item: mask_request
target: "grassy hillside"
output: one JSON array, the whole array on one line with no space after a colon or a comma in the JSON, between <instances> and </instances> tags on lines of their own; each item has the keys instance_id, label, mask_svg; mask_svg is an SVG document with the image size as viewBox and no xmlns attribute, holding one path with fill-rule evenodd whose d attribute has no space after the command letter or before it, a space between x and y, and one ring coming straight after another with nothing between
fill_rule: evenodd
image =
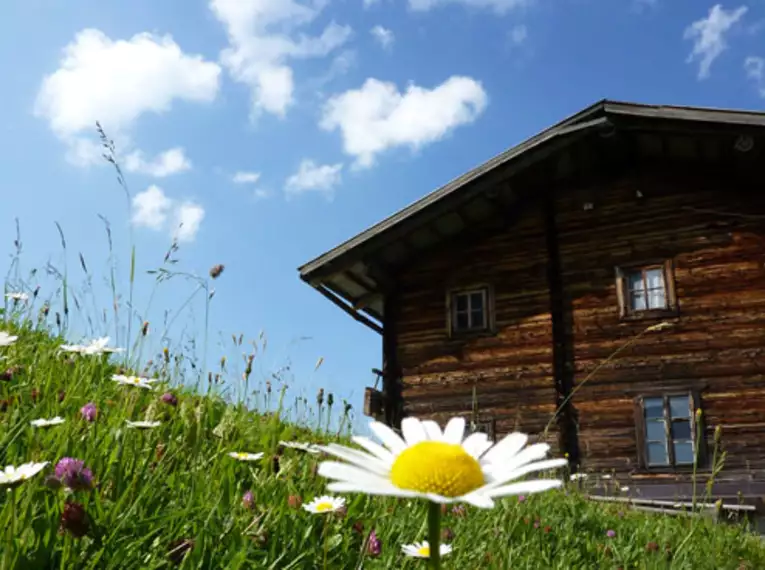
<instances>
[{"instance_id":1,"label":"grassy hillside","mask_svg":"<svg viewBox=\"0 0 765 570\"><path fill-rule=\"evenodd\" d=\"M348 495L345 512L319 516L299 507L325 491L325 481L316 475L317 455L279 446L279 440L324 441L330 436L284 424L276 414L260 415L212 395L201 396L173 384L170 372L171 354L150 372L160 380L149 389L117 383L111 377L121 371L106 356L61 353L61 339L7 323L0 328L20 338L0 353L0 466L50 461L41 472L0 494L1 568L108 568L124 570L162 568L425 568L425 561L403 557L401 545L426 539L425 505L397 499ZM470 507L450 510L444 515L445 538L454 551L443 559L444 568L524 568L677 568L716 569L765 568L765 548L741 527L717 525L700 518L652 516L586 501L572 487L522 499L508 498L490 512ZM55 465L64 457L81 460L92 473L92 485L87 472L67 481L77 490L57 485ZM243 462L228 456L230 451L264 452L262 460ZM142 429L127 426L126 420L160 421L157 427ZM60 425L32 427L32 419L62 417ZM370 547L367 540L372 529L379 542Z\"/></svg>"}]
</instances>

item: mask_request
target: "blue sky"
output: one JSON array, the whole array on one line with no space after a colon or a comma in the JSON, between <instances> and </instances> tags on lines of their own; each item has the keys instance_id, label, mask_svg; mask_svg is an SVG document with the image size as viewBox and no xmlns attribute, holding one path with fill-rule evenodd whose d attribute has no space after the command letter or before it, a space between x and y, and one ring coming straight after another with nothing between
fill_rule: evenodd
<instances>
[{"instance_id":1,"label":"blue sky","mask_svg":"<svg viewBox=\"0 0 765 570\"><path fill-rule=\"evenodd\" d=\"M112 222L123 293L132 238L140 271L158 266L173 236L179 239L180 268L204 275L216 262L226 265L212 301L210 359L230 350L230 333L254 337L264 330L270 342L261 373L291 363L293 391L313 396L320 385L360 407L363 388L373 380L369 369L380 365L380 337L354 321L300 281L295 268L472 167L602 97L650 103L762 109L765 98L765 1L722 4L652 0L136 0L130 2L9 0L0 21L0 68L4 76L0 123L0 193L0 244L11 254L15 218L21 219L24 268L67 265L73 282L83 282L76 255L81 251L95 275L95 306L108 307L106 238L98 213ZM99 155L93 124L99 119L116 144L132 195L129 203ZM177 311L192 286L163 284L145 318L160 324L165 310ZM169 334L202 327L201 301ZM141 276L134 303L143 316L151 290L151 277ZM64 260L54 222L61 223L69 250ZM41 297L52 295L54 283L41 277ZM73 331L85 331L84 324L73 317ZM325 363L314 372L319 356Z\"/></svg>"}]
</instances>

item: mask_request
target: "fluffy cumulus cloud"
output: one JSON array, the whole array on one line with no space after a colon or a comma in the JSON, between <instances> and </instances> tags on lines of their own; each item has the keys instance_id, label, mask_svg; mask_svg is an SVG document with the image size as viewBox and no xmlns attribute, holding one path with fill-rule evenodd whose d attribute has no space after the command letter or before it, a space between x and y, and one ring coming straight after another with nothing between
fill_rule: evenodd
<instances>
[{"instance_id":1,"label":"fluffy cumulus cloud","mask_svg":"<svg viewBox=\"0 0 765 570\"><path fill-rule=\"evenodd\" d=\"M64 49L58 69L44 78L36 99L34 111L37 116L47 120L53 132L68 145L68 157L77 164L88 164L100 158L100 150L92 138L95 122L99 120L112 138L124 144L129 144L129 132L136 119L147 113L164 113L171 109L174 101L181 100L199 103L208 103L215 99L219 88L220 67L215 63L204 60L200 55L186 55L170 36L159 36L148 33L140 33L127 40L113 40L97 29L83 29ZM178 159L177 149L171 149L170 154L156 160ZM133 164L146 165L142 158Z\"/></svg>"},{"instance_id":2,"label":"fluffy cumulus cloud","mask_svg":"<svg viewBox=\"0 0 765 570\"><path fill-rule=\"evenodd\" d=\"M716 4L710 10L707 17L699 19L686 28L683 39L693 40L693 49L687 59L688 64L698 61L699 66L698 73L698 79L705 79L709 77L712 64L728 47L726 36L733 26L741 20L748 10L747 6L743 6L726 11L720 4Z\"/></svg>"},{"instance_id":3,"label":"fluffy cumulus cloud","mask_svg":"<svg viewBox=\"0 0 765 570\"><path fill-rule=\"evenodd\" d=\"M177 147L163 152L151 160L146 160L142 151L136 150L128 154L125 158L124 163L124 167L127 171L147 174L159 178L163 178L167 176L185 171L190 170L192 166L190 161L187 157L183 148Z\"/></svg>"},{"instance_id":4,"label":"fluffy cumulus cloud","mask_svg":"<svg viewBox=\"0 0 765 570\"><path fill-rule=\"evenodd\" d=\"M326 26L320 35L314 36L298 33L299 29L313 22L327 2L323 0L300 2L296 0L210 0L210 8L227 30L230 45L221 54L221 60L234 80L247 85L251 91L253 117L263 111L283 117L294 100L294 84L293 71L289 64L290 60L309 58L325 57L345 43L351 35L351 29L347 26L342 26L333 21Z\"/></svg>"},{"instance_id":5,"label":"fluffy cumulus cloud","mask_svg":"<svg viewBox=\"0 0 765 570\"><path fill-rule=\"evenodd\" d=\"M205 210L198 204L188 201L179 202L168 197L162 189L155 185L151 185L146 190L135 195L132 199L132 209L131 222L138 227L143 227L157 231L167 231L180 242L189 242L194 240L205 214Z\"/></svg>"},{"instance_id":6,"label":"fluffy cumulus cloud","mask_svg":"<svg viewBox=\"0 0 765 570\"><path fill-rule=\"evenodd\" d=\"M765 58L752 56L746 58L744 65L747 77L754 81L758 89L759 93L762 97L765 97Z\"/></svg>"},{"instance_id":7,"label":"fluffy cumulus cloud","mask_svg":"<svg viewBox=\"0 0 765 570\"><path fill-rule=\"evenodd\" d=\"M527 7L534 3L535 0L409 0L409 6L412 11L427 11L436 7L448 4L460 4L468 7L486 9L490 9L500 14L504 14L514 9Z\"/></svg>"},{"instance_id":8,"label":"fluffy cumulus cloud","mask_svg":"<svg viewBox=\"0 0 765 570\"><path fill-rule=\"evenodd\" d=\"M372 37L385 49L391 49L395 39L394 33L390 30L380 25L375 25L370 31Z\"/></svg>"},{"instance_id":9,"label":"fluffy cumulus cloud","mask_svg":"<svg viewBox=\"0 0 765 570\"><path fill-rule=\"evenodd\" d=\"M323 129L330 131L339 130L342 134L344 151L356 159L356 167L368 167L373 165L378 154L390 148L405 146L416 149L441 139L458 126L472 123L485 109L488 99L481 83L469 77L453 76L432 89L410 84L403 93L392 83L370 78L359 88L332 97L326 104L320 124Z\"/></svg>"},{"instance_id":10,"label":"fluffy cumulus cloud","mask_svg":"<svg viewBox=\"0 0 765 570\"><path fill-rule=\"evenodd\" d=\"M309 159L305 159L300 164L297 172L288 178L285 185L285 192L289 195L301 194L310 191L323 193L327 197L331 198L334 192L335 187L341 183L341 171L343 166L341 163L335 164L320 165Z\"/></svg>"},{"instance_id":11,"label":"fluffy cumulus cloud","mask_svg":"<svg viewBox=\"0 0 765 570\"><path fill-rule=\"evenodd\" d=\"M258 182L261 176L262 175L258 172L239 171L234 174L232 181L237 184L252 184Z\"/></svg>"}]
</instances>

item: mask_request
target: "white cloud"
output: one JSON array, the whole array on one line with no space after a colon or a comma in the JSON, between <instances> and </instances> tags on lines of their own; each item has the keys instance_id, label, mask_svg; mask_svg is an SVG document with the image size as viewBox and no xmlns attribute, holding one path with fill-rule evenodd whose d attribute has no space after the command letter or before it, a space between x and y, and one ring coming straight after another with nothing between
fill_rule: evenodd
<instances>
[{"instance_id":1,"label":"white cloud","mask_svg":"<svg viewBox=\"0 0 765 570\"><path fill-rule=\"evenodd\" d=\"M330 165L318 165L312 160L306 159L300 162L298 171L287 179L285 186L285 190L288 195L300 194L309 191L318 191L324 193L326 196L331 197L335 188L341 181L341 171L343 166L341 163Z\"/></svg>"},{"instance_id":2,"label":"white cloud","mask_svg":"<svg viewBox=\"0 0 765 570\"><path fill-rule=\"evenodd\" d=\"M373 37L384 49L388 49L392 47L395 39L394 33L390 30L380 25L375 25L370 31Z\"/></svg>"},{"instance_id":3,"label":"white cloud","mask_svg":"<svg viewBox=\"0 0 765 570\"><path fill-rule=\"evenodd\" d=\"M135 195L132 199L132 205L133 209L131 221L135 225L141 227L146 227L155 230L161 230L167 219L168 214L172 206L172 200L167 197L161 188L155 185L151 185L144 191Z\"/></svg>"},{"instance_id":4,"label":"white cloud","mask_svg":"<svg viewBox=\"0 0 765 570\"><path fill-rule=\"evenodd\" d=\"M249 184L256 183L260 179L261 175L260 173L256 172L239 171L233 176L232 181L237 184Z\"/></svg>"},{"instance_id":5,"label":"white cloud","mask_svg":"<svg viewBox=\"0 0 765 570\"><path fill-rule=\"evenodd\" d=\"M154 177L161 178L174 174L190 170L192 167L190 160L186 157L184 149L180 147L176 147L167 150L161 153L152 160L146 160L142 151L136 150L128 154L124 160L124 167L126 171L146 174Z\"/></svg>"},{"instance_id":6,"label":"white cloud","mask_svg":"<svg viewBox=\"0 0 765 570\"><path fill-rule=\"evenodd\" d=\"M221 60L234 80L246 84L251 90L253 117L263 110L282 117L293 102L294 81L292 68L288 64L289 59L324 57L345 43L351 35L351 27L338 25L334 21L327 25L319 36L296 35L296 29L311 23L319 14L326 3L324 0L314 0L308 4L293 0L210 0L210 8L227 29L230 45L221 54Z\"/></svg>"},{"instance_id":7,"label":"white cloud","mask_svg":"<svg viewBox=\"0 0 765 570\"><path fill-rule=\"evenodd\" d=\"M159 37L149 33L136 34L128 40L112 40L98 29L84 29L65 47L58 69L44 78L35 102L34 111L36 116L46 119L54 133L69 145L68 157L77 164L86 165L101 157L100 148L97 156L92 150L99 145L87 137L92 135L96 121L100 121L109 136L126 144L129 140L129 131L135 121L145 113L166 113L177 99L206 104L215 99L219 88L220 67L215 63L204 60L201 56L185 54L169 35Z\"/></svg>"},{"instance_id":8,"label":"white cloud","mask_svg":"<svg viewBox=\"0 0 765 570\"><path fill-rule=\"evenodd\" d=\"M515 25L511 30L509 34L510 39L513 44L517 46L523 44L526 40L528 36L528 31L525 25Z\"/></svg>"},{"instance_id":9,"label":"white cloud","mask_svg":"<svg viewBox=\"0 0 765 570\"><path fill-rule=\"evenodd\" d=\"M751 56L746 58L744 65L747 77L753 80L757 86L759 93L762 97L765 97L765 58L759 57Z\"/></svg>"},{"instance_id":10,"label":"white cloud","mask_svg":"<svg viewBox=\"0 0 765 570\"><path fill-rule=\"evenodd\" d=\"M415 150L442 138L456 127L473 122L485 109L488 98L480 82L468 77L454 76L430 90L411 83L403 93L399 92L395 84L372 78L367 79L361 88L347 91L330 99L326 104L320 126L327 131L341 130L345 153L356 157L356 167L368 167L373 165L377 154L393 147L408 146Z\"/></svg>"},{"instance_id":11,"label":"white cloud","mask_svg":"<svg viewBox=\"0 0 765 570\"><path fill-rule=\"evenodd\" d=\"M494 10L497 14L504 14L514 9L528 7L536 1L534 0L409 0L409 6L412 11L426 11L441 5L444 5L449 3L458 4L473 8L490 9Z\"/></svg>"},{"instance_id":12,"label":"white cloud","mask_svg":"<svg viewBox=\"0 0 765 570\"><path fill-rule=\"evenodd\" d=\"M364 8L369 8L376 4L378 4L380 0L363 0L363 4Z\"/></svg>"},{"instance_id":13,"label":"white cloud","mask_svg":"<svg viewBox=\"0 0 765 570\"><path fill-rule=\"evenodd\" d=\"M174 237L180 242L190 242L194 240L200 228L203 219L205 215L205 210L198 204L191 202L184 202L176 206L174 217Z\"/></svg>"},{"instance_id":14,"label":"white cloud","mask_svg":"<svg viewBox=\"0 0 765 570\"><path fill-rule=\"evenodd\" d=\"M726 11L719 3L711 8L707 17L697 20L687 27L684 33L684 39L694 40L694 47L687 59L688 64L699 60L698 79L704 79L709 77L712 64L728 47L725 36L729 31L748 11L747 6L740 6L734 10Z\"/></svg>"},{"instance_id":15,"label":"white cloud","mask_svg":"<svg viewBox=\"0 0 765 570\"><path fill-rule=\"evenodd\" d=\"M167 230L180 241L193 241L204 217L206 211L199 205L189 201L179 202L168 197L162 189L155 185L151 185L144 191L135 195L132 199L132 212L131 221L135 226L148 228L157 231Z\"/></svg>"}]
</instances>

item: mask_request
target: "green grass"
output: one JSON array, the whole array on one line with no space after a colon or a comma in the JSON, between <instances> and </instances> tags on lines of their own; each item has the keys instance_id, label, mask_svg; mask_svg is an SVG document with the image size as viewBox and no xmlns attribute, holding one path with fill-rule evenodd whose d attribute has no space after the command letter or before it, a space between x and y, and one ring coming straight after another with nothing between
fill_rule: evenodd
<instances>
[{"instance_id":1,"label":"green grass","mask_svg":"<svg viewBox=\"0 0 765 570\"><path fill-rule=\"evenodd\" d=\"M4 328L21 336L17 343L1 350L0 370L9 370L0 386L0 466L31 461L51 461L45 472L0 496L0 527L3 568L108 568L124 570L173 567L172 546L190 544L181 568L323 568L326 545L326 568L425 568L425 562L403 558L399 545L426 539L426 507L422 502L349 495L346 515L322 517L294 507L295 496L306 502L325 491L325 481L314 474L318 458L294 450L277 448L278 440L326 441L335 437L282 421L278 414L259 414L211 393L203 396L178 386L170 387L173 372L163 360L152 370L164 383L155 392L116 384L110 377L117 369L106 357L66 356L56 351L62 340L28 326L19 329L8 323ZM446 513L442 524L452 535L453 553L443 559L443 568L475 569L668 568L722 569L765 568L765 547L741 526L719 525L699 517L662 517L589 502L571 488L530 497L504 499L491 512L469 507L462 514ZM95 489L71 493L46 487L46 478L61 457L81 458L94 473ZM61 514L66 500L80 502L88 514L88 531L81 539L59 531ZM263 460L254 464L238 462L225 454L233 450L266 452ZM372 528L383 543L378 557L364 556L364 540ZM161 427L145 431L125 428L125 419L161 419ZM29 420L58 415L66 418L65 424L42 429L31 428ZM92 424L81 418L80 407L93 401L100 412ZM177 408L161 401L160 395L169 390L178 396ZM254 507L246 509L240 499L250 489L255 495ZM279 454L279 470L274 472L273 456Z\"/></svg>"}]
</instances>

